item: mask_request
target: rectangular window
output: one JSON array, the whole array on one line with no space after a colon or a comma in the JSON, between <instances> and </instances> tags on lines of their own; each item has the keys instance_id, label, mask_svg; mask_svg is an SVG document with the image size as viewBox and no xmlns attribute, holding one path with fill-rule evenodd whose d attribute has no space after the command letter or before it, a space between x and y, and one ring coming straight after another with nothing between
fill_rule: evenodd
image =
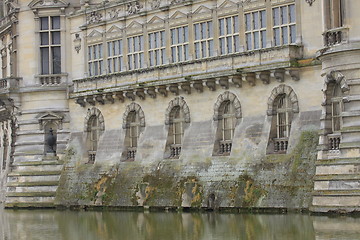
<instances>
[{"instance_id":1,"label":"rectangular window","mask_svg":"<svg viewBox=\"0 0 360 240\"><path fill-rule=\"evenodd\" d=\"M328 17L327 22L328 20L328 29L336 28L344 26L343 25L343 5L342 0L330 0L326 3L330 5L326 6L326 7L328 11L327 13Z\"/></svg>"},{"instance_id":2,"label":"rectangular window","mask_svg":"<svg viewBox=\"0 0 360 240\"><path fill-rule=\"evenodd\" d=\"M255 49L264 48L266 47L266 12L265 10L262 10L258 11L245 14L245 28L246 44L247 50L251 50Z\"/></svg>"},{"instance_id":3,"label":"rectangular window","mask_svg":"<svg viewBox=\"0 0 360 240\"><path fill-rule=\"evenodd\" d=\"M219 19L219 35L220 49L220 53L221 55L233 53L241 51L240 50L239 25L239 21L238 16L229 16L231 17L227 17Z\"/></svg>"},{"instance_id":4,"label":"rectangular window","mask_svg":"<svg viewBox=\"0 0 360 240\"><path fill-rule=\"evenodd\" d=\"M213 26L212 21L208 21L206 22L198 23L194 24L194 33L195 39L194 43L195 47L195 57L196 59L209 57L213 56L214 49L213 34Z\"/></svg>"},{"instance_id":5,"label":"rectangular window","mask_svg":"<svg viewBox=\"0 0 360 240\"><path fill-rule=\"evenodd\" d=\"M131 70L142 68L144 67L144 45L143 36L141 35L139 36L131 37L127 38L128 44L128 55L127 53L128 61L128 69Z\"/></svg>"},{"instance_id":6,"label":"rectangular window","mask_svg":"<svg viewBox=\"0 0 360 240\"><path fill-rule=\"evenodd\" d=\"M296 21L295 4L290 4L292 5L289 5L278 7L272 9L273 17L273 32L274 42L275 46L285 45L293 43L297 42L296 41Z\"/></svg>"},{"instance_id":7,"label":"rectangular window","mask_svg":"<svg viewBox=\"0 0 360 240\"><path fill-rule=\"evenodd\" d=\"M178 62L187 61L189 58L189 43L188 30L188 26L182 26L184 27L180 27L171 29L171 59L174 64L174 62Z\"/></svg>"},{"instance_id":8,"label":"rectangular window","mask_svg":"<svg viewBox=\"0 0 360 240\"><path fill-rule=\"evenodd\" d=\"M113 73L120 72L124 70L123 57L123 47L122 40L114 40L116 41L111 41L107 43L108 49L108 55L107 59L108 67L108 73Z\"/></svg>"},{"instance_id":9,"label":"rectangular window","mask_svg":"<svg viewBox=\"0 0 360 240\"><path fill-rule=\"evenodd\" d=\"M88 64L89 76L95 76L100 75L102 74L104 69L103 62L103 44L97 44L89 46L88 47Z\"/></svg>"},{"instance_id":10,"label":"rectangular window","mask_svg":"<svg viewBox=\"0 0 360 240\"><path fill-rule=\"evenodd\" d=\"M166 53L165 49L166 45L165 40L165 31L160 31L158 32L150 33L149 36L149 60L150 66L154 66L163 65L166 61Z\"/></svg>"},{"instance_id":11,"label":"rectangular window","mask_svg":"<svg viewBox=\"0 0 360 240\"><path fill-rule=\"evenodd\" d=\"M60 30L60 18L61 17L57 16L47 17L40 17L40 48L41 74L61 74L61 42L60 35L61 37Z\"/></svg>"}]
</instances>

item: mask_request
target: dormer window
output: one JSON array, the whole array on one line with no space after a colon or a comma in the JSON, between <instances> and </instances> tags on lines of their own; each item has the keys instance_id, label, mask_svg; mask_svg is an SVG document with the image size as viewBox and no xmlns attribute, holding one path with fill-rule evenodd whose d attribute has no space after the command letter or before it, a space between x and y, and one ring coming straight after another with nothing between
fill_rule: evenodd
<instances>
[{"instance_id":1,"label":"dormer window","mask_svg":"<svg viewBox=\"0 0 360 240\"><path fill-rule=\"evenodd\" d=\"M48 16L46 17L40 17L40 48L41 70L41 75L54 74L61 74L61 45L60 22L60 16Z\"/></svg>"}]
</instances>

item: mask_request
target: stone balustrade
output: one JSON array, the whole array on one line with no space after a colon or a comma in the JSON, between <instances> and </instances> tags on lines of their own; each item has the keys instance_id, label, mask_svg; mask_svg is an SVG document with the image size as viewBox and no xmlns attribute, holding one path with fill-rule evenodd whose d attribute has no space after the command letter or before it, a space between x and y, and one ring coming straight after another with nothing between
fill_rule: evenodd
<instances>
[{"instance_id":1,"label":"stone balustrade","mask_svg":"<svg viewBox=\"0 0 360 240\"><path fill-rule=\"evenodd\" d=\"M51 74L47 75L40 75L38 76L39 82L41 86L54 86L59 85L63 83L66 83L66 79L67 75L65 74Z\"/></svg>"},{"instance_id":2,"label":"stone balustrade","mask_svg":"<svg viewBox=\"0 0 360 240\"><path fill-rule=\"evenodd\" d=\"M338 44L342 43L346 43L348 40L348 28L340 27L342 28L339 28L331 29L323 33L324 41L324 45L328 47Z\"/></svg>"},{"instance_id":3,"label":"stone balustrade","mask_svg":"<svg viewBox=\"0 0 360 240\"><path fill-rule=\"evenodd\" d=\"M277 153L285 153L288 147L288 138L275 138L274 141L274 152Z\"/></svg>"},{"instance_id":4,"label":"stone balustrade","mask_svg":"<svg viewBox=\"0 0 360 240\"><path fill-rule=\"evenodd\" d=\"M16 90L19 86L19 81L20 83L21 78L10 77L8 78L4 78L0 79L0 94L10 93L12 91Z\"/></svg>"}]
</instances>

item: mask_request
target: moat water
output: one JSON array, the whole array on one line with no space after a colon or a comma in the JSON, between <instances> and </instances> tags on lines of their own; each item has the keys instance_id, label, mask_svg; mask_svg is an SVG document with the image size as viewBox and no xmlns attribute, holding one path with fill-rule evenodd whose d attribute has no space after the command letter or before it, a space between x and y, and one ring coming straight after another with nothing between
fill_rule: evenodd
<instances>
[{"instance_id":1,"label":"moat water","mask_svg":"<svg viewBox=\"0 0 360 240\"><path fill-rule=\"evenodd\" d=\"M204 213L150 212L98 211L67 211L45 210L8 210L0 209L0 240L133 240L236 240L326 240L350 240L360 239L360 218L345 216L330 217L326 216L312 216L304 214L237 214L208 212Z\"/></svg>"}]
</instances>

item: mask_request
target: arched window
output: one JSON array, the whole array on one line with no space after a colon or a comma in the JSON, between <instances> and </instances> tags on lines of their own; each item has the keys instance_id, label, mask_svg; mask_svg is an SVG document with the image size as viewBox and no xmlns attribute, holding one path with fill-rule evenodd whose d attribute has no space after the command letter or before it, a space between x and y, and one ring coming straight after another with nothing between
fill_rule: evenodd
<instances>
[{"instance_id":1,"label":"arched window","mask_svg":"<svg viewBox=\"0 0 360 240\"><path fill-rule=\"evenodd\" d=\"M228 154L231 152L233 135L234 135L235 123L235 109L233 104L228 100L222 103L220 107L219 114L218 128L220 132L220 137L219 142L220 146L219 151L220 154Z\"/></svg>"},{"instance_id":2,"label":"arched window","mask_svg":"<svg viewBox=\"0 0 360 240\"><path fill-rule=\"evenodd\" d=\"M136 111L130 111L127 117L126 137L126 138L125 142L127 146L127 154L126 159L129 160L134 160L135 158L137 148L140 129L140 121L139 116Z\"/></svg>"},{"instance_id":3,"label":"arched window","mask_svg":"<svg viewBox=\"0 0 360 240\"><path fill-rule=\"evenodd\" d=\"M96 152L97 151L99 138L100 132L99 120L97 116L94 115L90 117L88 125L89 129L88 136L88 161L89 163L93 163L95 162Z\"/></svg>"},{"instance_id":4,"label":"arched window","mask_svg":"<svg viewBox=\"0 0 360 240\"><path fill-rule=\"evenodd\" d=\"M274 140L274 152L285 152L287 149L288 145L288 141L290 134L292 115L292 106L288 97L286 94L281 94L274 100L275 104L274 108L276 112L276 137L272 140Z\"/></svg>"},{"instance_id":5,"label":"arched window","mask_svg":"<svg viewBox=\"0 0 360 240\"><path fill-rule=\"evenodd\" d=\"M342 109L342 92L341 88L339 84L335 84L334 87L331 99L331 132L328 136L329 148L329 150L339 150L340 142L340 131L342 123L341 115Z\"/></svg>"},{"instance_id":6,"label":"arched window","mask_svg":"<svg viewBox=\"0 0 360 240\"><path fill-rule=\"evenodd\" d=\"M2 169L5 170L6 168L7 161L8 155L8 137L6 132L4 132L3 141L3 154L2 158L3 156Z\"/></svg>"},{"instance_id":7,"label":"arched window","mask_svg":"<svg viewBox=\"0 0 360 240\"><path fill-rule=\"evenodd\" d=\"M269 140L267 149L267 153L286 153L288 148L291 129L292 121L294 114L299 112L299 107L297 97L295 93L292 88L286 85L282 84L277 87L273 89L271 94L268 100L268 108L267 113L271 118L271 127L269 136Z\"/></svg>"},{"instance_id":8,"label":"arched window","mask_svg":"<svg viewBox=\"0 0 360 240\"><path fill-rule=\"evenodd\" d=\"M169 137L170 153L170 158L178 158L181 152L182 142L184 131L184 114L180 106L175 106L170 113L169 125L169 129L168 133Z\"/></svg>"},{"instance_id":9,"label":"arched window","mask_svg":"<svg viewBox=\"0 0 360 240\"><path fill-rule=\"evenodd\" d=\"M165 114L165 124L168 125L168 134L165 151L164 158L179 158L182 150L183 139L185 130L190 122L190 111L188 106L183 97L177 97L171 100Z\"/></svg>"},{"instance_id":10,"label":"arched window","mask_svg":"<svg viewBox=\"0 0 360 240\"><path fill-rule=\"evenodd\" d=\"M213 155L230 155L233 145L233 140L235 128L238 124L241 117L241 106L239 101L236 95L228 91L226 91L218 97L217 101L214 107L214 118L213 116L214 121L217 121L217 126L216 137L214 146L213 151Z\"/></svg>"}]
</instances>

